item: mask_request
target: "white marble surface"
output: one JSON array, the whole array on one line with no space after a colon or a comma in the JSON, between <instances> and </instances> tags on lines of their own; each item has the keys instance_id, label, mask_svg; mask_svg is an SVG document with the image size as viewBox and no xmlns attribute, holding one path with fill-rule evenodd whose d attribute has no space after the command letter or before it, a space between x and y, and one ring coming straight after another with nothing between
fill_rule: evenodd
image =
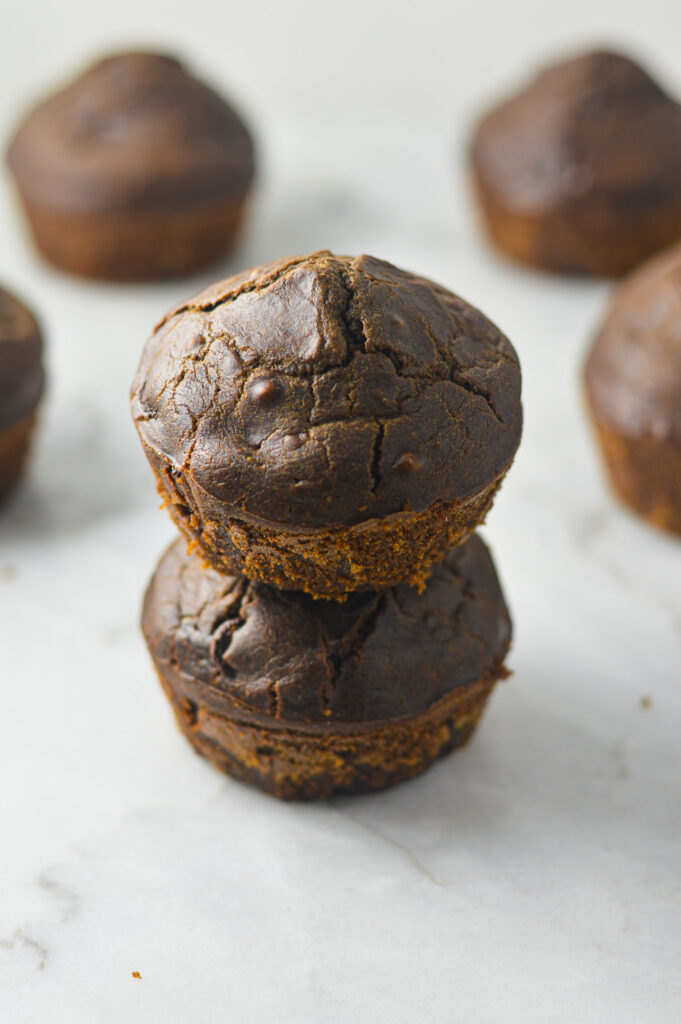
<instances>
[{"instance_id":1,"label":"white marble surface","mask_svg":"<svg viewBox=\"0 0 681 1024\"><path fill-rule=\"evenodd\" d=\"M0 280L18 289L41 311L47 336L50 388L28 482L0 517L1 694L0 721L0 1018L3 1024L165 1024L467 1021L471 1024L677 1022L681 1014L681 544L652 532L617 507L606 493L581 408L578 373L588 339L602 312L609 286L551 279L511 268L485 250L471 215L463 173L451 166L465 139L465 114L526 59L592 37L629 39L670 75L681 19L662 3L520 4L458 12L452 4L347 3L347 18L323 4L267 2L233 11L199 1L191 25L171 5L120 3L100 24L73 0L57 6L29 4L10 12L0 73L2 133L30 94L80 59L123 39L170 40L233 84L261 129L263 172L252 224L227 270L314 247L371 252L439 279L478 304L504 327L521 353L527 426L521 452L486 527L517 624L510 681L499 688L474 743L421 778L384 794L307 806L286 806L222 777L192 754L175 728L150 666L137 626L141 592L172 530L158 503L127 412L127 389L143 342L157 317L204 280L146 288L98 286L71 280L38 263L28 245L6 180L0 183ZM299 25L303 40L294 58L281 44Z\"/></svg>"}]
</instances>

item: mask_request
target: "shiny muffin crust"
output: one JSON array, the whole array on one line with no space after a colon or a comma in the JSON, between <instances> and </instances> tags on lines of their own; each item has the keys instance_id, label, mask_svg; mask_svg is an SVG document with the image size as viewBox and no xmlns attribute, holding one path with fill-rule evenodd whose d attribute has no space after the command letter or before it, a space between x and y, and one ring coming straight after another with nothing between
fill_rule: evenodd
<instances>
[{"instance_id":1,"label":"shiny muffin crust","mask_svg":"<svg viewBox=\"0 0 681 1024\"><path fill-rule=\"evenodd\" d=\"M229 249L237 232L254 172L253 144L245 125L223 99L189 73L177 60L156 54L126 53L103 59L31 112L17 131L8 151L8 163L25 206L36 243L48 259L71 272L109 279L137 280L186 273L210 263Z\"/></svg>"},{"instance_id":2,"label":"shiny muffin crust","mask_svg":"<svg viewBox=\"0 0 681 1024\"><path fill-rule=\"evenodd\" d=\"M520 370L513 346L480 312L440 286L367 256L354 259L321 252L261 267L219 283L169 313L147 343L132 391L133 414L144 448L174 520L214 568L228 572L234 568L282 588L301 589L318 596L338 598L353 590L389 586L404 580L422 584L430 564L474 530L484 516L518 446L521 431Z\"/></svg>"},{"instance_id":3,"label":"shiny muffin crust","mask_svg":"<svg viewBox=\"0 0 681 1024\"><path fill-rule=\"evenodd\" d=\"M511 624L493 563L482 541L476 535L434 567L423 594L403 585L383 592L355 594L342 603L317 601L304 594L280 591L242 576L223 576L203 566L180 539L162 557L145 597L142 620L144 634L165 692L171 701L180 727L194 747L221 769L284 799L307 799L382 788L420 773L436 758L468 740L496 681L507 674L503 662L510 642Z\"/></svg>"},{"instance_id":4,"label":"shiny muffin crust","mask_svg":"<svg viewBox=\"0 0 681 1024\"><path fill-rule=\"evenodd\" d=\"M623 55L594 51L549 67L525 88L487 114L476 128L471 151L473 177L488 234L498 247L512 257L535 266L559 272L619 276L681 237L681 107L640 67Z\"/></svg>"},{"instance_id":5,"label":"shiny muffin crust","mask_svg":"<svg viewBox=\"0 0 681 1024\"><path fill-rule=\"evenodd\" d=\"M39 326L32 313L13 295L0 288L0 501L7 496L21 477L29 450L30 438L36 419L36 410L44 389L44 372L42 362L42 339Z\"/></svg>"},{"instance_id":6,"label":"shiny muffin crust","mask_svg":"<svg viewBox=\"0 0 681 1024\"><path fill-rule=\"evenodd\" d=\"M615 491L628 506L656 526L681 534L681 245L676 247L644 265L620 286L589 354L584 373L587 402L610 481Z\"/></svg>"}]
</instances>

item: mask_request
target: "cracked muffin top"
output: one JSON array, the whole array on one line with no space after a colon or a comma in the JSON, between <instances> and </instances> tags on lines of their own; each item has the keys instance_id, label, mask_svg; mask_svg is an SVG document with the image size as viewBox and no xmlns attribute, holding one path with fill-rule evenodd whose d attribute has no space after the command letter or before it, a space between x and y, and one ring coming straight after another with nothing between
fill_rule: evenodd
<instances>
[{"instance_id":1,"label":"cracked muffin top","mask_svg":"<svg viewBox=\"0 0 681 1024\"><path fill-rule=\"evenodd\" d=\"M607 316L595 340L585 367L585 383L591 406L597 417L629 437L650 437L656 440L681 443L681 246L677 246L648 262L627 278L617 291Z\"/></svg>"},{"instance_id":2,"label":"cracked muffin top","mask_svg":"<svg viewBox=\"0 0 681 1024\"><path fill-rule=\"evenodd\" d=\"M15 296L0 288L0 429L15 423L33 412L42 394L44 386L44 373L42 363L42 341L39 327L33 315Z\"/></svg>"},{"instance_id":3,"label":"cracked muffin top","mask_svg":"<svg viewBox=\"0 0 681 1024\"><path fill-rule=\"evenodd\" d=\"M499 671L510 642L511 624L493 562L482 540L476 536L447 554L442 563L435 566L422 595L405 584L377 593L352 594L344 604L320 600L299 593L282 591L242 577L223 576L204 566L200 557L186 554L186 542L178 539L163 556L145 597L142 625L155 661L180 675L198 699L217 712L234 713L235 705L244 711L290 721L351 723L372 722L419 714L453 690L474 683L489 671Z\"/></svg>"},{"instance_id":4,"label":"cracked muffin top","mask_svg":"<svg viewBox=\"0 0 681 1024\"><path fill-rule=\"evenodd\" d=\"M236 513L267 521L300 526L347 526L398 512L422 511L439 499L449 503L475 495L506 471L513 458L521 436L520 371L516 352L503 334L475 308L440 286L366 255L354 259L324 251L263 266L216 284L169 313L146 344L132 392L133 415L143 444L163 456L194 487L198 486Z\"/></svg>"},{"instance_id":5,"label":"cracked muffin top","mask_svg":"<svg viewBox=\"0 0 681 1024\"><path fill-rule=\"evenodd\" d=\"M36 203L79 211L144 209L200 203L242 194L250 185L254 167L253 145L246 127L231 107L210 88L192 76L177 60L157 53L123 53L101 60L74 81L35 108L20 127L8 150L8 163L21 191Z\"/></svg>"},{"instance_id":6,"label":"cracked muffin top","mask_svg":"<svg viewBox=\"0 0 681 1024\"><path fill-rule=\"evenodd\" d=\"M491 111L479 124L473 142L473 159L487 186L498 191L511 208L535 213L566 204L586 204L599 225L604 215L603 204L625 215L633 212L648 213L680 194L681 160L681 108L638 64L617 53L594 51L556 64L543 71L525 88Z\"/></svg>"}]
</instances>

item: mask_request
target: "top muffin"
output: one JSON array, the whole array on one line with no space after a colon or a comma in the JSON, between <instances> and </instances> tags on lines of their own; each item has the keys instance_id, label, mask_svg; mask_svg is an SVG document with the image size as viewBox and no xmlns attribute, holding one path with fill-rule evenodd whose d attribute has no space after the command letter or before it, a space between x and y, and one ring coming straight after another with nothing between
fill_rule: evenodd
<instances>
[{"instance_id":1,"label":"top muffin","mask_svg":"<svg viewBox=\"0 0 681 1024\"><path fill-rule=\"evenodd\" d=\"M170 312L147 344L133 389L135 417L142 439L178 468L190 467L195 482L235 511L294 525L350 525L403 510L422 511L439 498L448 501L469 497L507 469L517 446L520 430L518 360L510 343L483 315L447 290L371 257L349 258L323 252L281 262L221 282Z\"/></svg>"},{"instance_id":2,"label":"top muffin","mask_svg":"<svg viewBox=\"0 0 681 1024\"><path fill-rule=\"evenodd\" d=\"M250 568L231 551L287 543L271 534L296 532L310 563L322 558L313 545L325 533L332 548L344 547L349 532L368 523L441 512L445 522L429 522L429 541L450 529L446 547L475 527L469 521L455 538L451 534L458 511L491 496L514 456L521 432L520 375L517 357L510 343L479 311L438 285L368 256L353 258L320 252L264 266L215 285L168 314L147 343L133 388L133 413L140 436L177 520L217 569ZM275 577L249 566L255 575L279 586L293 585L286 572ZM372 581L360 572L353 584L367 587ZM353 583L353 565L346 565L347 584Z\"/></svg>"},{"instance_id":3,"label":"top muffin","mask_svg":"<svg viewBox=\"0 0 681 1024\"><path fill-rule=\"evenodd\" d=\"M621 275L652 253L681 236L681 107L638 65L623 55L594 51L550 67L519 92L490 112L480 123L473 138L472 157L475 180L490 234L499 246L515 257L552 270L610 275Z\"/></svg>"}]
</instances>

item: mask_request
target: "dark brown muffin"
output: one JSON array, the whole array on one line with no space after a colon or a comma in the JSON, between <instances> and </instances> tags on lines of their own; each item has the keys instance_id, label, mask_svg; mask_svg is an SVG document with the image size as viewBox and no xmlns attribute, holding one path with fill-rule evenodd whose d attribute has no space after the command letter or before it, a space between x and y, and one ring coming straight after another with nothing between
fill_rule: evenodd
<instances>
[{"instance_id":1,"label":"dark brown muffin","mask_svg":"<svg viewBox=\"0 0 681 1024\"><path fill-rule=\"evenodd\" d=\"M141 53L129 53L105 59L35 109L23 123L9 147L8 162L27 213L37 246L50 261L65 269L86 276L117 280L153 279L195 271L219 258L232 244L241 221L245 200L254 175L253 145L246 127L227 103L170 57Z\"/></svg>"},{"instance_id":2,"label":"dark brown muffin","mask_svg":"<svg viewBox=\"0 0 681 1024\"><path fill-rule=\"evenodd\" d=\"M508 255L530 264L558 272L616 276L631 270L645 258L681 238L681 108L640 67L622 55L595 51L544 70L531 84L487 115L476 130L472 147L472 170L487 229L494 243Z\"/></svg>"},{"instance_id":3,"label":"dark brown muffin","mask_svg":"<svg viewBox=\"0 0 681 1024\"><path fill-rule=\"evenodd\" d=\"M172 703L179 726L194 747L220 769L285 799L306 799L379 789L419 774L439 756L466 742L475 728L495 682L507 675L503 664L510 642L510 621L491 557L481 540L475 536L436 565L422 595L404 585L381 593L354 594L344 603L316 601L304 594L280 591L242 577L221 576L187 553L179 540L164 555L147 591L143 612L143 631L164 689Z\"/></svg>"},{"instance_id":4,"label":"dark brown muffin","mask_svg":"<svg viewBox=\"0 0 681 1024\"><path fill-rule=\"evenodd\" d=\"M30 436L36 421L36 410L44 388L44 373L42 363L42 340L39 327L33 315L17 298L0 288L0 502L8 495L21 476L29 449Z\"/></svg>"},{"instance_id":5,"label":"dark brown muffin","mask_svg":"<svg viewBox=\"0 0 681 1024\"><path fill-rule=\"evenodd\" d=\"M215 570L227 572L236 567L250 578L332 599L358 589L377 589L403 581L422 584L431 563L477 528L517 450L521 432L520 369L512 345L481 313L442 287L367 256L356 259L321 252L259 268L217 284L167 315L147 344L133 388L132 411L145 450L174 519Z\"/></svg>"},{"instance_id":6,"label":"dark brown muffin","mask_svg":"<svg viewBox=\"0 0 681 1024\"><path fill-rule=\"evenodd\" d=\"M610 311L592 347L585 369L585 381L588 404L612 485L624 502L655 525L681 534L681 245L650 261L627 279L616 292Z\"/></svg>"}]
</instances>

